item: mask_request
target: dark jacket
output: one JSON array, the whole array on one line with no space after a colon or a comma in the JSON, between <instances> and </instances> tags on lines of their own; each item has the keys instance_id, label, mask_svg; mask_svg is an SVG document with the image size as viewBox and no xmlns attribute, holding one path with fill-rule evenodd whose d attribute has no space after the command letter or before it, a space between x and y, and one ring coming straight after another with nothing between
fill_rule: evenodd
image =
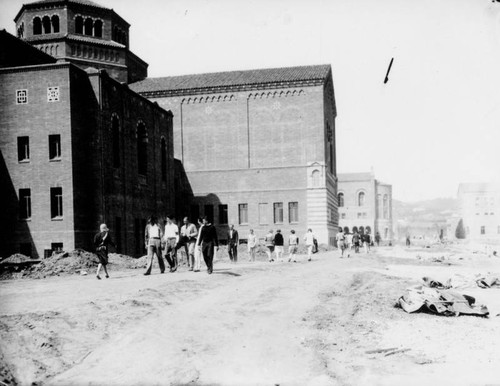
<instances>
[{"instance_id":1,"label":"dark jacket","mask_svg":"<svg viewBox=\"0 0 500 386\"><path fill-rule=\"evenodd\" d=\"M227 236L229 246L230 245L238 245L239 240L239 236L237 230L233 229L233 232L232 237L231 239L230 232L232 231L228 231Z\"/></svg>"},{"instance_id":2,"label":"dark jacket","mask_svg":"<svg viewBox=\"0 0 500 386\"><path fill-rule=\"evenodd\" d=\"M274 237L274 245L277 246L282 246L284 245L284 241L283 237L281 233L276 233Z\"/></svg>"},{"instance_id":3,"label":"dark jacket","mask_svg":"<svg viewBox=\"0 0 500 386\"><path fill-rule=\"evenodd\" d=\"M217 232L215 226L211 224L206 224L208 225L204 225L201 229L200 238L200 243L212 243L216 245L218 248L219 243L218 242Z\"/></svg>"}]
</instances>

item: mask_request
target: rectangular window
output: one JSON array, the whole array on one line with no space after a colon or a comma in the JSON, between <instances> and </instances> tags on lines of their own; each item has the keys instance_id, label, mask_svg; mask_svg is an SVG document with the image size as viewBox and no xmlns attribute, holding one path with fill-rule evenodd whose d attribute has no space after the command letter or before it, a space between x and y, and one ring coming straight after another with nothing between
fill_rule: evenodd
<instances>
[{"instance_id":1,"label":"rectangular window","mask_svg":"<svg viewBox=\"0 0 500 386\"><path fill-rule=\"evenodd\" d=\"M345 219L346 217L346 213L341 213L341 219Z\"/></svg>"},{"instance_id":2,"label":"rectangular window","mask_svg":"<svg viewBox=\"0 0 500 386\"><path fill-rule=\"evenodd\" d=\"M273 203L274 219L274 223L277 224L282 224L283 222L283 202Z\"/></svg>"},{"instance_id":3,"label":"rectangular window","mask_svg":"<svg viewBox=\"0 0 500 386\"><path fill-rule=\"evenodd\" d=\"M122 249L122 221L121 217L116 217L115 220L115 228L114 233L116 240L116 249L121 251Z\"/></svg>"},{"instance_id":4,"label":"rectangular window","mask_svg":"<svg viewBox=\"0 0 500 386\"><path fill-rule=\"evenodd\" d=\"M63 243L51 243L51 248L53 253L59 253L63 252Z\"/></svg>"},{"instance_id":5,"label":"rectangular window","mask_svg":"<svg viewBox=\"0 0 500 386\"><path fill-rule=\"evenodd\" d=\"M199 205L191 205L190 211L191 215L191 221L195 223L196 223L200 216L200 212Z\"/></svg>"},{"instance_id":6,"label":"rectangular window","mask_svg":"<svg viewBox=\"0 0 500 386\"><path fill-rule=\"evenodd\" d=\"M221 204L223 205L219 205L219 224L223 225L227 225L228 223L228 205L227 205Z\"/></svg>"},{"instance_id":7,"label":"rectangular window","mask_svg":"<svg viewBox=\"0 0 500 386\"><path fill-rule=\"evenodd\" d=\"M362 213L360 212L357 213L357 217L358 219L362 218Z\"/></svg>"},{"instance_id":8,"label":"rectangular window","mask_svg":"<svg viewBox=\"0 0 500 386\"><path fill-rule=\"evenodd\" d=\"M26 256L31 257L32 255L32 244L30 243L21 243L19 249L21 254Z\"/></svg>"},{"instance_id":9,"label":"rectangular window","mask_svg":"<svg viewBox=\"0 0 500 386\"><path fill-rule=\"evenodd\" d=\"M289 217L289 222L292 223L298 223L299 219L298 214L298 202L290 202L288 203Z\"/></svg>"},{"instance_id":10,"label":"rectangular window","mask_svg":"<svg viewBox=\"0 0 500 386\"><path fill-rule=\"evenodd\" d=\"M29 189L19 189L19 218L25 220L30 219L31 217L31 190Z\"/></svg>"},{"instance_id":11,"label":"rectangular window","mask_svg":"<svg viewBox=\"0 0 500 386\"><path fill-rule=\"evenodd\" d=\"M485 234L485 226L481 226L480 230L480 234L483 235Z\"/></svg>"},{"instance_id":12,"label":"rectangular window","mask_svg":"<svg viewBox=\"0 0 500 386\"><path fill-rule=\"evenodd\" d=\"M57 135L49 135L49 159L52 160L60 160L61 158L61 137L58 133Z\"/></svg>"},{"instance_id":13,"label":"rectangular window","mask_svg":"<svg viewBox=\"0 0 500 386\"><path fill-rule=\"evenodd\" d=\"M18 161L21 162L29 162L30 158L29 140L29 136L20 136L22 137L17 137L18 157Z\"/></svg>"},{"instance_id":14,"label":"rectangular window","mask_svg":"<svg viewBox=\"0 0 500 386\"><path fill-rule=\"evenodd\" d=\"M28 91L27 89L23 89L21 90L16 90L16 104L27 104L28 102Z\"/></svg>"},{"instance_id":15,"label":"rectangular window","mask_svg":"<svg viewBox=\"0 0 500 386\"><path fill-rule=\"evenodd\" d=\"M204 208L204 215L207 216L209 222L213 222L214 209L213 205L205 205Z\"/></svg>"},{"instance_id":16,"label":"rectangular window","mask_svg":"<svg viewBox=\"0 0 500 386\"><path fill-rule=\"evenodd\" d=\"M54 102L59 101L59 87L48 87L47 90L47 101L50 102Z\"/></svg>"},{"instance_id":17,"label":"rectangular window","mask_svg":"<svg viewBox=\"0 0 500 386\"><path fill-rule=\"evenodd\" d=\"M259 203L259 223L260 225L264 225L268 224L268 219L267 215L268 209L268 204L266 203Z\"/></svg>"},{"instance_id":18,"label":"rectangular window","mask_svg":"<svg viewBox=\"0 0 500 386\"><path fill-rule=\"evenodd\" d=\"M50 188L51 210L51 218L54 219L61 219L63 216L63 205L62 188L60 187L53 187L55 188Z\"/></svg>"},{"instance_id":19,"label":"rectangular window","mask_svg":"<svg viewBox=\"0 0 500 386\"><path fill-rule=\"evenodd\" d=\"M244 224L248 224L248 204L239 204L238 207L239 219L239 223L240 225Z\"/></svg>"}]
</instances>

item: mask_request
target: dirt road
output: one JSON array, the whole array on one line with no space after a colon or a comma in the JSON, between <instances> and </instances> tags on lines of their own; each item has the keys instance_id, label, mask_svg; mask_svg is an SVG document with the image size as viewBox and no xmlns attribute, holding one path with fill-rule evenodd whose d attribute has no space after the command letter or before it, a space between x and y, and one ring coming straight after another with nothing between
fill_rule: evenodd
<instances>
[{"instance_id":1,"label":"dirt road","mask_svg":"<svg viewBox=\"0 0 500 386\"><path fill-rule=\"evenodd\" d=\"M216 263L213 275L183 271L172 274L145 276L138 270L111 272L111 279L98 281L92 276L10 281L0 283L0 336L4 364L19 384L90 385L333 385L412 384L500 384L500 341L491 338L500 336L500 318L457 317L449 318L425 314L407 314L393 306L406 287L417 283L422 274L448 275L454 272L477 271L477 261L457 260L447 265L417 258L414 252L381 249L377 253L339 260L337 252L320 253L312 262L286 263ZM497 308L500 289L477 291L479 303L483 298ZM483 258L487 270L498 268L498 262ZM400 350L374 352L370 351L389 348Z\"/></svg>"}]
</instances>

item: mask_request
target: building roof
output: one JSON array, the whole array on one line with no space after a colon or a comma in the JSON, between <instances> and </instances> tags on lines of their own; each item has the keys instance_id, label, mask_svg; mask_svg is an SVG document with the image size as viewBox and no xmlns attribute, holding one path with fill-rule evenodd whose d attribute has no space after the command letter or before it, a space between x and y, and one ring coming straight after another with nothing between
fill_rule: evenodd
<instances>
[{"instance_id":1,"label":"building roof","mask_svg":"<svg viewBox=\"0 0 500 386\"><path fill-rule=\"evenodd\" d=\"M175 76L154 78L150 78L131 84L130 88L137 92L145 94L153 93L176 94L201 92L219 88L237 88L242 87L251 88L258 85L260 89L264 85L278 88L282 87L286 87L295 82L310 82L311 84L318 84L322 83L327 79L331 72L331 65L313 65L309 66L289 67L251 70L222 72Z\"/></svg>"},{"instance_id":2,"label":"building roof","mask_svg":"<svg viewBox=\"0 0 500 386\"><path fill-rule=\"evenodd\" d=\"M359 173L338 173L337 176L339 182L344 182L363 181L369 181L373 179L374 179L374 175L370 172L361 172Z\"/></svg>"},{"instance_id":3,"label":"building roof","mask_svg":"<svg viewBox=\"0 0 500 386\"><path fill-rule=\"evenodd\" d=\"M458 193L459 195L465 193L479 193L496 192L500 192L500 184L498 183L461 183L460 185L459 183Z\"/></svg>"},{"instance_id":4,"label":"building roof","mask_svg":"<svg viewBox=\"0 0 500 386\"><path fill-rule=\"evenodd\" d=\"M11 67L16 67L34 65L55 63L57 59L41 51L25 41L14 36L4 29L0 31L0 68Z\"/></svg>"}]
</instances>

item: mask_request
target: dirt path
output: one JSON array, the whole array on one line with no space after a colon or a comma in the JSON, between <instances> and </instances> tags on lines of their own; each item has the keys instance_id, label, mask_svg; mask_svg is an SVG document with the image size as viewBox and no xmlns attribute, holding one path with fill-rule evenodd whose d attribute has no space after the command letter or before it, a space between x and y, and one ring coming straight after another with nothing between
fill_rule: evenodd
<instances>
[{"instance_id":1,"label":"dirt path","mask_svg":"<svg viewBox=\"0 0 500 386\"><path fill-rule=\"evenodd\" d=\"M320 254L314 262L286 263L239 263L236 267L223 262L216 263L214 274L182 272L144 277L141 271L111 272L112 279L98 281L93 277L70 277L41 280L21 280L0 283L0 335L4 359L19 384L96 385L321 385L424 384L438 380L442 384L479 384L500 380L498 371L500 342L491 342L491 336L500 336L499 318L486 319L470 317L446 318L423 314L408 315L393 305L407 286L414 284L419 273L446 269L448 273L464 268L465 263L445 267L417 259L411 253L405 260L384 255L382 248L378 257L361 255L351 259L339 259L334 252ZM392 355L366 352L375 349L393 347L403 350ZM473 374L464 367L465 363L475 370Z\"/></svg>"}]
</instances>

